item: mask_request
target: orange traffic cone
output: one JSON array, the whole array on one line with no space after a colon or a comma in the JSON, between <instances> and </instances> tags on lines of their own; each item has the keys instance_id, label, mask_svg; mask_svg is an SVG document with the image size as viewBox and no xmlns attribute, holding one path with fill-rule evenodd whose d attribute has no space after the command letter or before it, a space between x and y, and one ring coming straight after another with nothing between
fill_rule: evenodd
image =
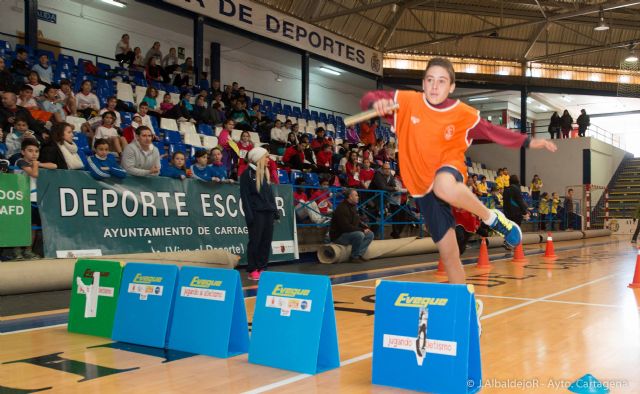
<instances>
[{"instance_id":1,"label":"orange traffic cone","mask_svg":"<svg viewBox=\"0 0 640 394\"><path fill-rule=\"evenodd\" d=\"M492 268L489 262L489 255L486 240L483 236L479 253L479 256L476 268L484 269L488 268Z\"/></svg>"},{"instance_id":2,"label":"orange traffic cone","mask_svg":"<svg viewBox=\"0 0 640 394\"><path fill-rule=\"evenodd\" d=\"M528 261L525 256L523 249L522 242L515 247L514 254L512 261L512 262L519 263L523 263L528 262Z\"/></svg>"},{"instance_id":3,"label":"orange traffic cone","mask_svg":"<svg viewBox=\"0 0 640 394\"><path fill-rule=\"evenodd\" d=\"M548 234L546 246L545 253L543 257L546 259L556 259L559 257L555 254L554 247L552 237L550 232L548 232Z\"/></svg>"},{"instance_id":4,"label":"orange traffic cone","mask_svg":"<svg viewBox=\"0 0 640 394\"><path fill-rule=\"evenodd\" d=\"M435 274L439 276L443 276L446 275L446 271L443 263L441 259L439 259L438 264L437 270Z\"/></svg>"},{"instance_id":5,"label":"orange traffic cone","mask_svg":"<svg viewBox=\"0 0 640 394\"><path fill-rule=\"evenodd\" d=\"M636 263L635 272L634 277L632 283L630 283L628 287L633 288L640 288L640 249L639 247Z\"/></svg>"}]
</instances>

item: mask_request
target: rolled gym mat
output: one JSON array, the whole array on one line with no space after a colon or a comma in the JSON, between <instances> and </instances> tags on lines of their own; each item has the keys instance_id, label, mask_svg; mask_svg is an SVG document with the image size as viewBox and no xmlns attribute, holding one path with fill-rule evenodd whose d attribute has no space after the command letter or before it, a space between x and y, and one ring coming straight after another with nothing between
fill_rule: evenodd
<instances>
[{"instance_id":1,"label":"rolled gym mat","mask_svg":"<svg viewBox=\"0 0 640 394\"><path fill-rule=\"evenodd\" d=\"M554 242L561 241L565 241L582 239L584 235L581 231L559 231L557 232L551 232L551 235ZM546 242L547 237L547 233L540 233L542 239Z\"/></svg>"},{"instance_id":2,"label":"rolled gym mat","mask_svg":"<svg viewBox=\"0 0 640 394\"><path fill-rule=\"evenodd\" d=\"M595 229L593 230L585 230L583 231L584 235L584 238L591 238L607 236L611 236L612 232L611 230L607 229Z\"/></svg>"},{"instance_id":3,"label":"rolled gym mat","mask_svg":"<svg viewBox=\"0 0 640 394\"><path fill-rule=\"evenodd\" d=\"M5 262L0 264L0 295L20 294L38 292L64 290L71 288L75 259L43 259L45 260ZM208 250L184 252L156 253L146 253L96 257L97 259L144 262L163 264L184 265L227 268L234 268L237 264L240 257L219 249L214 250Z\"/></svg>"},{"instance_id":4,"label":"rolled gym mat","mask_svg":"<svg viewBox=\"0 0 640 394\"><path fill-rule=\"evenodd\" d=\"M318 248L317 255L318 261L323 264L332 264L344 262L348 260L351 252L351 246L345 246L331 243L333 244L329 244L323 245Z\"/></svg>"},{"instance_id":5,"label":"rolled gym mat","mask_svg":"<svg viewBox=\"0 0 640 394\"><path fill-rule=\"evenodd\" d=\"M407 253L400 250L415 241L415 237L405 237L407 238L390 239L373 241L368 248L364 256L367 259L374 259L384 257L390 257L396 252L400 251L398 255L401 256L407 255Z\"/></svg>"}]
</instances>

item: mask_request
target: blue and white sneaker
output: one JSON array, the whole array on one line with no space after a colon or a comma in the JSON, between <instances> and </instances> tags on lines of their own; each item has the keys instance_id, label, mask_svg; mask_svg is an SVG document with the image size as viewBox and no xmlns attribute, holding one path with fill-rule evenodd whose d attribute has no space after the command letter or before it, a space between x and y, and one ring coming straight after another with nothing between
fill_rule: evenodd
<instances>
[{"instance_id":1,"label":"blue and white sneaker","mask_svg":"<svg viewBox=\"0 0 640 394\"><path fill-rule=\"evenodd\" d=\"M503 235L506 243L512 247L515 247L522 242L522 233L520 227L515 223L506 218L502 212L496 209L490 210L496 214L496 219L490 226L493 230Z\"/></svg>"}]
</instances>

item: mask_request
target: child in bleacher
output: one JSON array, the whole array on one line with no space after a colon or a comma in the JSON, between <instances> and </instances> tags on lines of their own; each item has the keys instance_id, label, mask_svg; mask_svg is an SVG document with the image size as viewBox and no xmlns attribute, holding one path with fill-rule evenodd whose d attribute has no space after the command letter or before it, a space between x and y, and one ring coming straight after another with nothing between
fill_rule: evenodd
<instances>
[{"instance_id":1,"label":"child in bleacher","mask_svg":"<svg viewBox=\"0 0 640 394\"><path fill-rule=\"evenodd\" d=\"M171 100L171 94L166 92L163 98L163 102L160 105L160 109L163 114L164 114L170 111L174 106L174 105Z\"/></svg>"},{"instance_id":2,"label":"child in bleacher","mask_svg":"<svg viewBox=\"0 0 640 394\"><path fill-rule=\"evenodd\" d=\"M548 193L545 192L541 194L538 207L538 213L540 224L539 226L540 230L545 231L546 229L546 223L551 219L550 212L550 205L551 201L550 201Z\"/></svg>"},{"instance_id":3,"label":"child in bleacher","mask_svg":"<svg viewBox=\"0 0 640 394\"><path fill-rule=\"evenodd\" d=\"M330 144L324 143L321 150L317 152L316 156L317 162L317 168L318 172L323 173L333 173L333 153L332 148Z\"/></svg>"},{"instance_id":4,"label":"child in bleacher","mask_svg":"<svg viewBox=\"0 0 640 394\"><path fill-rule=\"evenodd\" d=\"M110 111L115 115L115 120L113 125L118 129L120 129L122 123L121 118L120 112L116 110L117 102L117 97L113 96L112 96L107 99L107 103L106 107L101 109L99 113L101 117L105 112Z\"/></svg>"},{"instance_id":5,"label":"child in bleacher","mask_svg":"<svg viewBox=\"0 0 640 394\"><path fill-rule=\"evenodd\" d=\"M223 124L223 128L218 137L218 145L222 148L223 158L228 173L231 174L232 169L236 166L238 160L239 150L236 143L231 139L231 134L235 127L235 123L233 119L227 118Z\"/></svg>"},{"instance_id":6,"label":"child in bleacher","mask_svg":"<svg viewBox=\"0 0 640 394\"><path fill-rule=\"evenodd\" d=\"M135 140L135 131L138 127L142 125L142 119L140 115L139 114L135 114L132 118L132 120L131 124L123 129L123 133L122 134L128 144Z\"/></svg>"},{"instance_id":7,"label":"child in bleacher","mask_svg":"<svg viewBox=\"0 0 640 394\"><path fill-rule=\"evenodd\" d=\"M32 70L37 72L40 80L41 81L48 85L53 82L53 70L49 63L49 58L47 54L41 54L39 57L39 63L33 66Z\"/></svg>"},{"instance_id":8,"label":"child in bleacher","mask_svg":"<svg viewBox=\"0 0 640 394\"><path fill-rule=\"evenodd\" d=\"M51 86L45 88L43 95L43 100L39 103L44 111L52 113L53 115L52 121L54 121L57 123L64 122L66 118L66 114L63 108L63 105L59 101L57 94L57 89Z\"/></svg>"},{"instance_id":9,"label":"child in bleacher","mask_svg":"<svg viewBox=\"0 0 640 394\"><path fill-rule=\"evenodd\" d=\"M360 171L360 177L359 177L363 187L368 189L370 184L373 179L375 175L375 171L371 167L371 160L369 159L363 159L363 162L362 167Z\"/></svg>"},{"instance_id":10,"label":"child in bleacher","mask_svg":"<svg viewBox=\"0 0 640 394\"><path fill-rule=\"evenodd\" d=\"M148 105L150 114L156 114L159 116L161 113L159 105L157 101L158 91L153 86L148 86L143 99L142 98L142 102L146 102Z\"/></svg>"},{"instance_id":11,"label":"child in bleacher","mask_svg":"<svg viewBox=\"0 0 640 394\"><path fill-rule=\"evenodd\" d=\"M478 192L480 197L485 199L488 195L488 186L486 180L486 176L482 175L480 178L480 182L477 185Z\"/></svg>"},{"instance_id":12,"label":"child in bleacher","mask_svg":"<svg viewBox=\"0 0 640 394\"><path fill-rule=\"evenodd\" d=\"M285 147L287 143L287 136L282 128L282 123L280 119L276 119L274 125L270 131L270 142L273 152L277 152L281 149Z\"/></svg>"},{"instance_id":13,"label":"child in bleacher","mask_svg":"<svg viewBox=\"0 0 640 394\"><path fill-rule=\"evenodd\" d=\"M329 215L333 212L331 200L331 192L329 188L329 179L322 179L320 182L320 188L315 190L311 195L310 199L316 202L320 213L325 216Z\"/></svg>"},{"instance_id":14,"label":"child in bleacher","mask_svg":"<svg viewBox=\"0 0 640 394\"><path fill-rule=\"evenodd\" d=\"M246 131L242 131L240 138L240 141L238 142L239 154L240 158L244 160L246 157L248 153L254 146L251 140L251 136L250 132Z\"/></svg>"},{"instance_id":15,"label":"child in bleacher","mask_svg":"<svg viewBox=\"0 0 640 394\"><path fill-rule=\"evenodd\" d=\"M199 180L209 182L213 180L214 176L214 172L212 167L207 164L208 160L208 156L206 150L197 150L194 155L196 162L190 168L191 173L193 178Z\"/></svg>"},{"instance_id":16,"label":"child in bleacher","mask_svg":"<svg viewBox=\"0 0 640 394\"><path fill-rule=\"evenodd\" d=\"M158 140L157 132L154 128L151 119L150 115L148 114L149 106L146 102L139 103L138 113L134 115L134 119L138 115L141 119L141 124L147 127L151 130L154 135L154 140Z\"/></svg>"},{"instance_id":17,"label":"child in bleacher","mask_svg":"<svg viewBox=\"0 0 640 394\"><path fill-rule=\"evenodd\" d=\"M39 143L33 138L23 139L21 146L21 156L16 162L16 167L19 168L18 172L24 173L30 177L30 187L31 215L33 238L35 238L35 231L39 230L41 226L40 217L37 204L37 189L36 180L38 177L40 168L51 169L57 169L56 165L51 163L42 163L38 161L39 155ZM32 246L15 249L15 260L21 260L25 258L30 259L36 259L41 257L32 252Z\"/></svg>"},{"instance_id":18,"label":"child in bleacher","mask_svg":"<svg viewBox=\"0 0 640 394\"><path fill-rule=\"evenodd\" d=\"M358 163L353 164L355 165L350 166L350 168L347 173L347 186L350 188L363 188L363 186L360 179L360 164Z\"/></svg>"},{"instance_id":19,"label":"child in bleacher","mask_svg":"<svg viewBox=\"0 0 640 394\"><path fill-rule=\"evenodd\" d=\"M33 89L30 85L24 84L20 89L19 95L17 101L17 105L25 108L29 110L35 109L37 110L39 108L37 102L33 97Z\"/></svg>"},{"instance_id":20,"label":"child in bleacher","mask_svg":"<svg viewBox=\"0 0 640 394\"><path fill-rule=\"evenodd\" d=\"M495 187L498 189L504 189L505 186L504 185L503 169L501 168L500 167L497 171L496 177L495 180Z\"/></svg>"},{"instance_id":21,"label":"child in bleacher","mask_svg":"<svg viewBox=\"0 0 640 394\"><path fill-rule=\"evenodd\" d=\"M111 151L120 156L127 145L127 141L126 138L119 135L118 130L115 126L116 114L112 111L107 111L102 114L102 124L97 129L94 138L97 139L103 139L107 140L111 148Z\"/></svg>"},{"instance_id":22,"label":"child in bleacher","mask_svg":"<svg viewBox=\"0 0 640 394\"><path fill-rule=\"evenodd\" d=\"M27 85L31 87L33 90L33 97L38 98L40 98L46 87L46 86L40 83L39 77L37 72L33 71L31 71L28 76L28 81Z\"/></svg>"},{"instance_id":23,"label":"child in bleacher","mask_svg":"<svg viewBox=\"0 0 640 394\"><path fill-rule=\"evenodd\" d=\"M26 118L19 116L18 115L14 121L14 125L10 133L7 134L5 141L7 148L6 157L9 158L21 152L22 143L25 139L34 138L34 133L28 129L28 122Z\"/></svg>"},{"instance_id":24,"label":"child in bleacher","mask_svg":"<svg viewBox=\"0 0 640 394\"><path fill-rule=\"evenodd\" d=\"M76 116L77 105L75 96L71 88L71 82L67 79L62 79L60 82L60 88L58 91L58 96L60 100L67 115Z\"/></svg>"},{"instance_id":25,"label":"child in bleacher","mask_svg":"<svg viewBox=\"0 0 640 394\"><path fill-rule=\"evenodd\" d=\"M228 181L228 173L225 165L222 160L223 154L222 156L222 151L218 148L213 148L210 153L211 161L210 167L211 169L211 173L213 176L212 181L216 182Z\"/></svg>"},{"instance_id":26,"label":"child in bleacher","mask_svg":"<svg viewBox=\"0 0 640 394\"><path fill-rule=\"evenodd\" d=\"M77 110L85 119L89 119L97 114L100 109L100 105L98 97L92 92L92 85L90 80L84 80L81 85L81 90L76 94Z\"/></svg>"},{"instance_id":27,"label":"child in bleacher","mask_svg":"<svg viewBox=\"0 0 640 394\"><path fill-rule=\"evenodd\" d=\"M537 174L535 174L531 182L530 188L531 192L531 196L535 206L540 198L541 189L543 186L542 180L540 178Z\"/></svg>"},{"instance_id":28,"label":"child in bleacher","mask_svg":"<svg viewBox=\"0 0 640 394\"><path fill-rule=\"evenodd\" d=\"M187 178L187 173L185 153L178 151L174 152L169 165L165 166L166 165L161 166L160 176L173 178L183 180Z\"/></svg>"},{"instance_id":29,"label":"child in bleacher","mask_svg":"<svg viewBox=\"0 0 640 394\"><path fill-rule=\"evenodd\" d=\"M95 179L100 180L112 177L122 179L126 177L127 175L126 171L120 167L113 156L109 154L110 144L106 139L100 138L96 138L94 144L94 150L95 154L86 158L85 168Z\"/></svg>"}]
</instances>

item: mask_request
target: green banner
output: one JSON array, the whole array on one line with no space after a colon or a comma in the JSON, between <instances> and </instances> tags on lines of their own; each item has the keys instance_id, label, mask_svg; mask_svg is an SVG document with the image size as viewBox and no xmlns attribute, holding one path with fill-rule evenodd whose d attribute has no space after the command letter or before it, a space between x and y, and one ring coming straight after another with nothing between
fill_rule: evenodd
<instances>
[{"instance_id":1,"label":"green banner","mask_svg":"<svg viewBox=\"0 0 640 394\"><path fill-rule=\"evenodd\" d=\"M73 278L69 311L68 331L85 334L111 338L121 281L123 266L120 262L96 260L78 260L75 265Z\"/></svg>"},{"instance_id":2,"label":"green banner","mask_svg":"<svg viewBox=\"0 0 640 394\"><path fill-rule=\"evenodd\" d=\"M66 257L89 256L129 253L164 252L222 249L242 257L241 263L246 262L246 248L248 240L248 233L240 201L239 184L217 184L191 180L182 181L164 177L128 177L122 180L96 181L85 172L64 170L41 170L38 182L38 199L42 221L46 257ZM280 219L275 225L270 261L282 261L294 259L298 256L291 185L279 185L274 187Z\"/></svg>"},{"instance_id":3,"label":"green banner","mask_svg":"<svg viewBox=\"0 0 640 394\"><path fill-rule=\"evenodd\" d=\"M32 241L31 230L30 180L29 177L23 174L10 174L0 173L0 247L7 247L30 246Z\"/></svg>"}]
</instances>

